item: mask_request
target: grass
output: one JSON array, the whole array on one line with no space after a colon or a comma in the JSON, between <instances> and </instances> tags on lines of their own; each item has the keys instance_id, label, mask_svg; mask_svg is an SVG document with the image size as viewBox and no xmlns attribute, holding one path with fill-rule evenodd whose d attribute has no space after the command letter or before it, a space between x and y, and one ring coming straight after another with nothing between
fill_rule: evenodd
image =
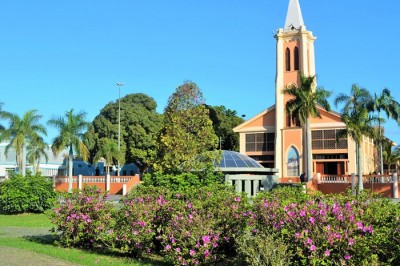
<instances>
[{"instance_id":1,"label":"grass","mask_svg":"<svg viewBox=\"0 0 400 266\"><path fill-rule=\"evenodd\" d=\"M54 245L55 238L51 234L47 235L41 235L37 237L10 237L6 235L0 237L0 247L5 246L33 252L40 254L46 255L73 263L83 265L97 265L103 266L109 265L113 266L122 265L132 265L141 266L160 265L152 262L147 263L116 255L102 254L94 252L72 248L64 248ZM44 214L23 214L19 215L0 215L0 227L19 227L22 229L32 228L32 230L39 227L46 227L51 228L52 224L50 223L48 215Z\"/></svg>"},{"instance_id":2,"label":"grass","mask_svg":"<svg viewBox=\"0 0 400 266\"><path fill-rule=\"evenodd\" d=\"M28 227L52 227L52 223L50 222L49 217L47 214L20 214L16 215L0 215L0 226L9 226Z\"/></svg>"}]
</instances>

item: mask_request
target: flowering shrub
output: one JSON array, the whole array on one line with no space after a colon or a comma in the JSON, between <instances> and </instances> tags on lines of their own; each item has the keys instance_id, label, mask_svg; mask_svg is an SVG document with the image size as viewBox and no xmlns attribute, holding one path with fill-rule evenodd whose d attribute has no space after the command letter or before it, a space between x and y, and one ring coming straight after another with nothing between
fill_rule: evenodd
<instances>
[{"instance_id":1,"label":"flowering shrub","mask_svg":"<svg viewBox=\"0 0 400 266\"><path fill-rule=\"evenodd\" d=\"M373 227L373 234L369 237L365 248L369 248L370 252L376 255L379 262L386 265L400 265L400 208L399 204L395 205L389 199L369 199L368 207L365 211L363 217L364 221Z\"/></svg>"},{"instance_id":2,"label":"flowering shrub","mask_svg":"<svg viewBox=\"0 0 400 266\"><path fill-rule=\"evenodd\" d=\"M216 186L199 189L194 189L190 195L179 195L174 201L173 208L168 209L172 211L171 220L162 226L160 232L160 237L164 248L163 253L168 262L180 265L187 265L208 264L217 262L224 258L232 252L235 242L235 238L243 232L247 220L247 216L252 214L245 209L248 206L247 197L241 197L235 194L231 188L224 186Z\"/></svg>"},{"instance_id":3,"label":"flowering shrub","mask_svg":"<svg viewBox=\"0 0 400 266\"><path fill-rule=\"evenodd\" d=\"M173 196L167 189L155 187L144 187L140 186L133 189L129 195L123 200L123 207L118 211L115 231L116 233L115 246L120 249L120 251L129 253L135 257L139 257L144 253L150 253L157 247L156 232L159 225L169 221L169 214L165 212L165 205L169 203L169 199Z\"/></svg>"},{"instance_id":4,"label":"flowering shrub","mask_svg":"<svg viewBox=\"0 0 400 266\"><path fill-rule=\"evenodd\" d=\"M67 247L72 246L92 248L95 244L105 246L112 245L112 240L114 237L113 228L115 224L115 220L113 217L113 207L111 203L106 202L107 195L103 193L95 187L85 186L82 191L75 191L71 194L63 194L64 198L55 208L51 215L51 222L55 225L52 229L53 232L61 232L59 243Z\"/></svg>"},{"instance_id":5,"label":"flowering shrub","mask_svg":"<svg viewBox=\"0 0 400 266\"><path fill-rule=\"evenodd\" d=\"M348 201L338 200L334 198L323 198L317 197L302 203L293 202L283 206L279 198L260 200L254 205L255 211L258 215L254 230L265 232L283 240L288 244L289 249L295 254L294 260L300 262L304 265L315 264L319 265L344 264L356 264L360 265L368 262L372 259L369 252L367 243L372 236L374 229L370 222L365 220L363 215L369 203L364 202L361 204L354 199L347 198Z\"/></svg>"},{"instance_id":6,"label":"flowering shrub","mask_svg":"<svg viewBox=\"0 0 400 266\"><path fill-rule=\"evenodd\" d=\"M348 195L308 195L297 189L283 188L264 193L253 200L253 205L249 204L247 196L236 194L232 187L216 184L201 188L194 187L183 192L173 191L167 188L148 186L136 186L128 196L123 199L122 207L117 209L106 201L106 195L94 187L85 187L83 191L65 195L64 200L58 204L51 216L54 226L53 231L61 232L59 243L68 246L75 246L89 248L107 248L141 258L150 253L163 256L165 262L178 265L215 264L237 255L237 260L252 265L292 264L297 265L369 265L380 263L387 265L400 265L400 207L387 200L379 199L366 193L355 197Z\"/></svg>"}]
</instances>

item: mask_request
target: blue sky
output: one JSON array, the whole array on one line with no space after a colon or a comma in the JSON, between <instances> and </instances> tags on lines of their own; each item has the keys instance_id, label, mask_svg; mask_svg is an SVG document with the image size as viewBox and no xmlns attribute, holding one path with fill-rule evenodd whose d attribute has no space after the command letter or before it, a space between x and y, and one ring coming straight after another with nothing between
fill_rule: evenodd
<instances>
[{"instance_id":1,"label":"blue sky","mask_svg":"<svg viewBox=\"0 0 400 266\"><path fill-rule=\"evenodd\" d=\"M4 110L21 115L31 109L37 109L43 117L43 124L54 115L60 116L72 108L78 111L87 111L87 118L90 122L107 103L118 99L118 89L114 83L121 82L127 84L121 88L121 95L142 92L154 98L158 104L158 111L162 112L170 95L184 80L191 80L197 83L202 90L209 105L224 105L250 118L273 104L275 97L275 40L272 35L275 30L284 26L289 0L262 1L258 0L177 0L61 1L42 0L38 1L1 1L0 6L1 41L0 52L0 99ZM300 0L305 25L318 38L315 43L316 65L318 84L333 92L332 100L339 93L348 93L353 82L378 94L385 87L389 88L393 96L400 102L399 62L400 56L397 46L399 41L397 17L400 6L399 1L347 0L324 1L314 0ZM385 129L388 137L400 144L400 129L394 122L386 123ZM58 133L48 127L48 142Z\"/></svg>"}]
</instances>

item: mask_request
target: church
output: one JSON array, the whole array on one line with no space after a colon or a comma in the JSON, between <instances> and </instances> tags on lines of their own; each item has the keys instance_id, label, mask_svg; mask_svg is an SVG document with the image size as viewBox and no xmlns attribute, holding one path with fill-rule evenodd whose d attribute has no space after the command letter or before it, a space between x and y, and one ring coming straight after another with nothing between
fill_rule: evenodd
<instances>
[{"instance_id":1,"label":"church","mask_svg":"<svg viewBox=\"0 0 400 266\"><path fill-rule=\"evenodd\" d=\"M301 74L307 77L316 75L314 44L316 37L305 26L302 15L299 0L290 0L284 27L279 29L275 35L276 43L276 69L275 92L275 105L271 106L233 129L240 137L240 153L248 155L266 167L276 169L279 178L298 177L302 173L307 171L306 129L298 123L294 123L289 117L285 109L286 104L290 97L281 91L291 84L299 84ZM327 111L320 106L319 110L322 118L316 118L310 117L312 152L311 172L313 176L318 173L322 175L348 175L356 172L356 143L349 137L337 141L336 137L339 130L345 128L345 124L341 120L340 114L333 111ZM373 139L364 137L362 145L362 158L363 173L366 174L374 172L378 163Z\"/></svg>"}]
</instances>

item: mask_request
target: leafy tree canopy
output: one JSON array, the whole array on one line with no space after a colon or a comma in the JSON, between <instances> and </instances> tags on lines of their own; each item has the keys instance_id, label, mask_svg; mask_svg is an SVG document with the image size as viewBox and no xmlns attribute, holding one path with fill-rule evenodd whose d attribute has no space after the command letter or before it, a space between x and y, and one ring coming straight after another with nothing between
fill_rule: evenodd
<instances>
[{"instance_id":1,"label":"leafy tree canopy","mask_svg":"<svg viewBox=\"0 0 400 266\"><path fill-rule=\"evenodd\" d=\"M187 162L193 162L200 156L205 157L208 153L212 158L213 154L208 152L214 150L217 146L218 138L215 134L209 115L209 111L204 104L204 99L201 90L194 82L187 81L180 85L176 90L169 98L167 106L165 110L163 126L160 136L159 147L159 159L158 164L154 166L158 170L175 173L196 170L203 167L197 164L195 166Z\"/></svg>"},{"instance_id":2,"label":"leafy tree canopy","mask_svg":"<svg viewBox=\"0 0 400 266\"><path fill-rule=\"evenodd\" d=\"M239 136L237 133L233 132L233 128L244 122L243 118L237 116L237 112L235 110L227 109L224 105L218 106L214 106L206 105L206 107L209 111L209 116L213 123L213 127L215 132L219 139L219 147L223 150L230 150L239 151Z\"/></svg>"},{"instance_id":3,"label":"leafy tree canopy","mask_svg":"<svg viewBox=\"0 0 400 266\"><path fill-rule=\"evenodd\" d=\"M120 99L120 123L121 129L120 136L120 148L123 153L127 163L133 162L138 166L141 172L146 171L153 162L156 156L156 141L158 133L161 127L162 116L156 112L157 104L153 98L143 93L137 93L135 94L129 94ZM115 102L111 102L106 105L95 118L85 136L85 140L90 148L91 156L92 161L96 155L96 151L100 150L100 139L109 139L117 142L118 138L118 119L119 105L118 98Z\"/></svg>"}]
</instances>

